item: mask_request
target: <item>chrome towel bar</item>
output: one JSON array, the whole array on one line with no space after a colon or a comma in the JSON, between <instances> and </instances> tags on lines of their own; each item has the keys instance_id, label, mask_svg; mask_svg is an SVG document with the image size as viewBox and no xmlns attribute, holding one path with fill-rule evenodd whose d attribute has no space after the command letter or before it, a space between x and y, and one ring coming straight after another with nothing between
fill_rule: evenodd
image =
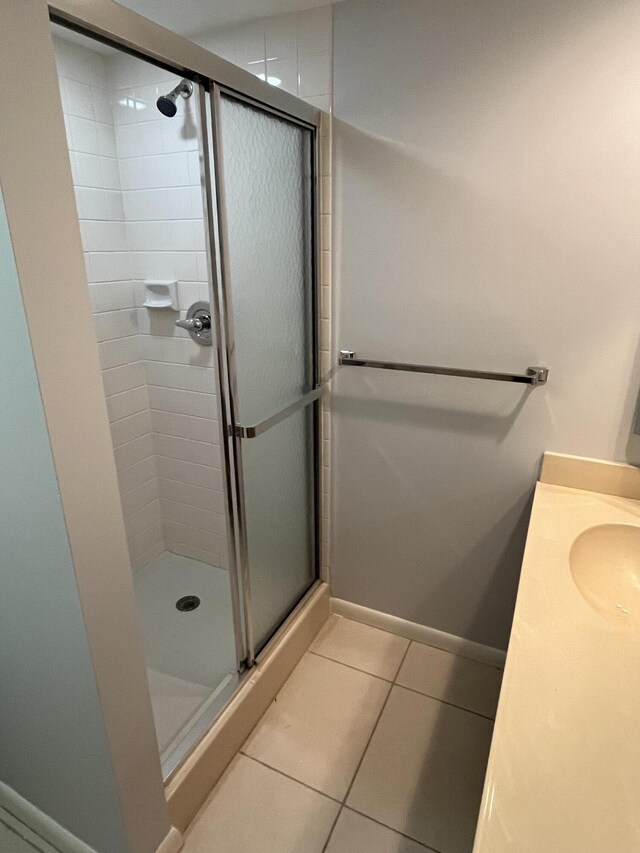
<instances>
[{"instance_id":1,"label":"chrome towel bar","mask_svg":"<svg viewBox=\"0 0 640 853\"><path fill-rule=\"evenodd\" d=\"M357 358L355 352L348 350L341 350L339 360L340 366L367 367L421 373L444 375L507 382L512 382L536 386L544 385L547 381L549 370L545 367L528 367L525 374L517 374L442 367L438 366L370 360Z\"/></svg>"}]
</instances>

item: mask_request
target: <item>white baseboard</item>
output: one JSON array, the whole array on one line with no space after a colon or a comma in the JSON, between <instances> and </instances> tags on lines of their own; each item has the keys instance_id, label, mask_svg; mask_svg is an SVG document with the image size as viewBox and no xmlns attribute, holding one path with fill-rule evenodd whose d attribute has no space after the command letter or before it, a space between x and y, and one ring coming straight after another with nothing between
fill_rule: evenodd
<instances>
[{"instance_id":1,"label":"white baseboard","mask_svg":"<svg viewBox=\"0 0 640 853\"><path fill-rule=\"evenodd\" d=\"M44 843L41 849L46 852L52 848L60 853L97 853L94 849L79 839L3 782L0 782L0 808L5 810L28 829L36 837L29 842L38 845L36 838Z\"/></svg>"},{"instance_id":2,"label":"white baseboard","mask_svg":"<svg viewBox=\"0 0 640 853\"><path fill-rule=\"evenodd\" d=\"M330 605L331 612L336 614L373 627L483 663L503 670L507 652L454 635L340 599L331 598Z\"/></svg>"},{"instance_id":3,"label":"white baseboard","mask_svg":"<svg viewBox=\"0 0 640 853\"><path fill-rule=\"evenodd\" d=\"M168 834L157 849L157 853L177 853L182 849L184 841L181 833L175 827L171 827Z\"/></svg>"}]
</instances>

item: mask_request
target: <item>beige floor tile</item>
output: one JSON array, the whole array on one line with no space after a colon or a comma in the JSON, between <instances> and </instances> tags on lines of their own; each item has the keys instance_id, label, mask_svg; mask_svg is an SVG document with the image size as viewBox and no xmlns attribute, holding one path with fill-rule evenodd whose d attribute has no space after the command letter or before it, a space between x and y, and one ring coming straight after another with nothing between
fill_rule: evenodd
<instances>
[{"instance_id":1,"label":"beige floor tile","mask_svg":"<svg viewBox=\"0 0 640 853\"><path fill-rule=\"evenodd\" d=\"M237 755L187 832L182 853L279 853L321 853L340 806L336 802L242 755Z\"/></svg>"},{"instance_id":2,"label":"beige floor tile","mask_svg":"<svg viewBox=\"0 0 640 853\"><path fill-rule=\"evenodd\" d=\"M337 799L345 796L390 688L387 682L307 652L242 748L243 752L288 775Z\"/></svg>"},{"instance_id":3,"label":"beige floor tile","mask_svg":"<svg viewBox=\"0 0 640 853\"><path fill-rule=\"evenodd\" d=\"M370 819L345 808L340 815L332 834L330 841L326 849L326 853L427 853L428 848L370 820Z\"/></svg>"},{"instance_id":4,"label":"beige floor tile","mask_svg":"<svg viewBox=\"0 0 640 853\"><path fill-rule=\"evenodd\" d=\"M469 853L472 848L493 724L488 719L394 685L346 802L355 809L443 853Z\"/></svg>"},{"instance_id":5,"label":"beige floor tile","mask_svg":"<svg viewBox=\"0 0 640 853\"><path fill-rule=\"evenodd\" d=\"M409 644L408 640L378 629L333 614L329 618L311 646L310 651L385 679L393 681L398 671L404 654Z\"/></svg>"},{"instance_id":6,"label":"beige floor tile","mask_svg":"<svg viewBox=\"0 0 640 853\"><path fill-rule=\"evenodd\" d=\"M497 706L502 676L502 670L422 644L412 642L396 680L398 684L494 719Z\"/></svg>"}]
</instances>

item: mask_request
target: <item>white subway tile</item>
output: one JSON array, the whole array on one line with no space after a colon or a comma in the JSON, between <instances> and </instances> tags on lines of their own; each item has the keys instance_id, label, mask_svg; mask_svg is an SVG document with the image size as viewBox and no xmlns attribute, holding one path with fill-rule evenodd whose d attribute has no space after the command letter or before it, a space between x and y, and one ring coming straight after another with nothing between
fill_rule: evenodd
<instances>
[{"instance_id":1,"label":"white subway tile","mask_svg":"<svg viewBox=\"0 0 640 853\"><path fill-rule=\"evenodd\" d=\"M154 544L152 547L133 558L130 555L130 560L133 572L136 573L142 569L151 561L167 550L164 539L162 539Z\"/></svg>"},{"instance_id":2,"label":"white subway tile","mask_svg":"<svg viewBox=\"0 0 640 853\"><path fill-rule=\"evenodd\" d=\"M119 164L117 160L112 158L102 157L101 160L102 184L106 189L120 190L120 177Z\"/></svg>"},{"instance_id":3,"label":"white subway tile","mask_svg":"<svg viewBox=\"0 0 640 853\"><path fill-rule=\"evenodd\" d=\"M162 518L166 520L198 528L218 535L225 529L220 527L220 522L221 516L217 513L179 502L165 499L161 499Z\"/></svg>"},{"instance_id":4,"label":"white subway tile","mask_svg":"<svg viewBox=\"0 0 640 853\"><path fill-rule=\"evenodd\" d=\"M78 215L80 219L86 219L105 220L109 218L106 191L101 189L78 186L75 191L78 211Z\"/></svg>"},{"instance_id":5,"label":"white subway tile","mask_svg":"<svg viewBox=\"0 0 640 853\"><path fill-rule=\"evenodd\" d=\"M162 359L167 363L173 363L213 368L213 348L197 346L189 337L162 337L161 342ZM179 298L182 303L187 301L182 298L181 283L179 289ZM211 381L215 384L215 379ZM218 387L214 384L213 388Z\"/></svg>"},{"instance_id":6,"label":"white subway tile","mask_svg":"<svg viewBox=\"0 0 640 853\"><path fill-rule=\"evenodd\" d=\"M157 129L160 137L160 151L167 153L175 153L198 149L198 131L191 103L178 103L178 114L170 121L163 120ZM148 153L159 153L154 151Z\"/></svg>"},{"instance_id":7,"label":"white subway tile","mask_svg":"<svg viewBox=\"0 0 640 853\"><path fill-rule=\"evenodd\" d=\"M99 342L121 338L137 333L136 309L129 309L119 311L101 313L93 316L93 321L97 339Z\"/></svg>"},{"instance_id":8,"label":"white subway tile","mask_svg":"<svg viewBox=\"0 0 640 853\"><path fill-rule=\"evenodd\" d=\"M213 418L217 417L216 399L213 395L154 386L149 386L149 402L150 408L198 417Z\"/></svg>"},{"instance_id":9,"label":"white subway tile","mask_svg":"<svg viewBox=\"0 0 640 853\"><path fill-rule=\"evenodd\" d=\"M146 433L138 438L114 449L114 453L116 462L116 468L120 471L146 459L154 454L153 433Z\"/></svg>"},{"instance_id":10,"label":"white subway tile","mask_svg":"<svg viewBox=\"0 0 640 853\"><path fill-rule=\"evenodd\" d=\"M102 371L103 383L106 397L109 398L115 395L121 395L126 391L131 391L134 389L141 389L144 393L144 405L141 405L136 411L140 411L147 408L146 397L146 390L144 368L143 362L138 361L107 369ZM115 407L119 404L113 403ZM135 414L135 412L131 412L128 414ZM114 416L113 421L117 418Z\"/></svg>"},{"instance_id":11,"label":"white subway tile","mask_svg":"<svg viewBox=\"0 0 640 853\"><path fill-rule=\"evenodd\" d=\"M161 361L162 357L161 350L161 339L150 335L139 335L137 341L138 351L140 354L140 358L144 360L150 360Z\"/></svg>"},{"instance_id":12,"label":"white subway tile","mask_svg":"<svg viewBox=\"0 0 640 853\"><path fill-rule=\"evenodd\" d=\"M244 66L256 61L265 60L265 36L264 23L260 21L244 23L237 27L235 33L236 57L236 61L238 65Z\"/></svg>"},{"instance_id":13,"label":"white subway tile","mask_svg":"<svg viewBox=\"0 0 640 853\"><path fill-rule=\"evenodd\" d=\"M118 474L121 494L125 494L155 478L156 476L156 462L155 457L151 456L122 470Z\"/></svg>"},{"instance_id":14,"label":"white subway tile","mask_svg":"<svg viewBox=\"0 0 640 853\"><path fill-rule=\"evenodd\" d=\"M267 60L274 59L297 59L297 37L296 14L277 15L264 20L266 51Z\"/></svg>"},{"instance_id":15,"label":"white subway tile","mask_svg":"<svg viewBox=\"0 0 640 853\"><path fill-rule=\"evenodd\" d=\"M138 124L118 124L115 129L116 149L119 158L130 158L140 156L141 153L138 136Z\"/></svg>"},{"instance_id":16,"label":"white subway tile","mask_svg":"<svg viewBox=\"0 0 640 853\"><path fill-rule=\"evenodd\" d=\"M328 50L315 53L310 53L298 57L299 95L304 98L309 96L326 95L331 91L331 55Z\"/></svg>"},{"instance_id":17,"label":"white subway tile","mask_svg":"<svg viewBox=\"0 0 640 853\"><path fill-rule=\"evenodd\" d=\"M128 545L131 558L134 559L141 554L161 542L164 538L162 521L159 521L152 525L136 535L128 538Z\"/></svg>"},{"instance_id":18,"label":"white subway tile","mask_svg":"<svg viewBox=\"0 0 640 853\"><path fill-rule=\"evenodd\" d=\"M162 522L161 506L159 500L154 500L135 512L129 515L125 519L125 525L128 537L133 537L140 533L151 525Z\"/></svg>"},{"instance_id":19,"label":"white subway tile","mask_svg":"<svg viewBox=\"0 0 640 853\"><path fill-rule=\"evenodd\" d=\"M84 247L85 251L95 252L106 251L120 252L128 250L125 224L121 222L87 220L83 222L84 238Z\"/></svg>"},{"instance_id":20,"label":"white subway tile","mask_svg":"<svg viewBox=\"0 0 640 853\"><path fill-rule=\"evenodd\" d=\"M86 83L71 79L65 79L63 87L63 101L65 113L69 115L91 120L95 120L94 107L91 87Z\"/></svg>"},{"instance_id":21,"label":"white subway tile","mask_svg":"<svg viewBox=\"0 0 640 853\"><path fill-rule=\"evenodd\" d=\"M71 135L72 149L77 152L86 153L97 155L101 153L99 148L97 126L94 121L70 115L68 123Z\"/></svg>"},{"instance_id":22,"label":"white subway tile","mask_svg":"<svg viewBox=\"0 0 640 853\"><path fill-rule=\"evenodd\" d=\"M330 251L331 247L331 217L328 215L321 215L320 218L321 242L321 247L323 251Z\"/></svg>"},{"instance_id":23,"label":"white subway tile","mask_svg":"<svg viewBox=\"0 0 640 853\"><path fill-rule=\"evenodd\" d=\"M299 54L315 52L322 50L327 51L332 49L332 7L328 5L302 11L297 14L297 42Z\"/></svg>"},{"instance_id":24,"label":"white subway tile","mask_svg":"<svg viewBox=\"0 0 640 853\"><path fill-rule=\"evenodd\" d=\"M164 129L167 122L166 118L155 121L149 121L138 124L137 146L132 155L122 155L125 156L140 156L161 155L166 150L164 146Z\"/></svg>"},{"instance_id":25,"label":"white subway tile","mask_svg":"<svg viewBox=\"0 0 640 853\"><path fill-rule=\"evenodd\" d=\"M272 85L296 95L298 92L298 84L297 61L295 57L294 58L274 59L267 60L267 81Z\"/></svg>"},{"instance_id":26,"label":"white subway tile","mask_svg":"<svg viewBox=\"0 0 640 853\"><path fill-rule=\"evenodd\" d=\"M196 464L166 457L157 457L158 477L178 481L188 486L213 491L223 491L221 471L200 464ZM190 504L192 501L179 498L173 498ZM194 505L203 506L200 501L196 501ZM170 495L163 495L170 498Z\"/></svg>"},{"instance_id":27,"label":"white subway tile","mask_svg":"<svg viewBox=\"0 0 640 853\"><path fill-rule=\"evenodd\" d=\"M182 543L167 539L166 542L166 550L212 566L222 568L219 554L215 553L211 553L198 549L187 543Z\"/></svg>"},{"instance_id":28,"label":"white subway tile","mask_svg":"<svg viewBox=\"0 0 640 853\"><path fill-rule=\"evenodd\" d=\"M107 397L107 407L110 421L113 422L126 417L142 412L148 408L146 386L143 385ZM114 368L115 371L122 368Z\"/></svg>"},{"instance_id":29,"label":"white subway tile","mask_svg":"<svg viewBox=\"0 0 640 853\"><path fill-rule=\"evenodd\" d=\"M93 105L94 117L97 122L113 126L113 117L109 94L106 90L92 85L91 94Z\"/></svg>"},{"instance_id":30,"label":"white subway tile","mask_svg":"<svg viewBox=\"0 0 640 853\"><path fill-rule=\"evenodd\" d=\"M116 421L111 424L111 430L112 440L114 447L118 447L135 439L151 431L149 412L145 410L129 417Z\"/></svg>"},{"instance_id":31,"label":"white subway tile","mask_svg":"<svg viewBox=\"0 0 640 853\"><path fill-rule=\"evenodd\" d=\"M122 309L132 307L128 302L124 288L124 283L113 281L115 282L95 283L89 284L89 293L92 311L93 313L108 312Z\"/></svg>"},{"instance_id":32,"label":"white subway tile","mask_svg":"<svg viewBox=\"0 0 640 853\"><path fill-rule=\"evenodd\" d=\"M104 341L98 344L100 362L103 369L107 369L113 367L126 364L138 358L138 354L136 348L136 340L133 336Z\"/></svg>"},{"instance_id":33,"label":"white subway tile","mask_svg":"<svg viewBox=\"0 0 640 853\"><path fill-rule=\"evenodd\" d=\"M157 455L207 466L220 468L220 449L218 445L190 440L176 436L157 434L154 437L154 447Z\"/></svg>"},{"instance_id":34,"label":"white subway tile","mask_svg":"<svg viewBox=\"0 0 640 853\"><path fill-rule=\"evenodd\" d=\"M204 418L196 418L169 412L165 412L157 410L150 410L152 428L154 433L181 437L199 441L220 444L219 423L213 420Z\"/></svg>"},{"instance_id":35,"label":"white subway tile","mask_svg":"<svg viewBox=\"0 0 640 853\"><path fill-rule=\"evenodd\" d=\"M191 526L180 524L170 521L164 521L164 529L167 540L173 541L185 544L213 554L217 553L219 545L219 540L217 534L207 532Z\"/></svg>"},{"instance_id":36,"label":"white subway tile","mask_svg":"<svg viewBox=\"0 0 640 853\"><path fill-rule=\"evenodd\" d=\"M123 513L126 517L146 505L150 502L159 498L159 493L158 480L155 476L155 468L154 473L147 479L139 485L126 492L121 493L121 500ZM152 459L151 464L154 464Z\"/></svg>"}]
</instances>

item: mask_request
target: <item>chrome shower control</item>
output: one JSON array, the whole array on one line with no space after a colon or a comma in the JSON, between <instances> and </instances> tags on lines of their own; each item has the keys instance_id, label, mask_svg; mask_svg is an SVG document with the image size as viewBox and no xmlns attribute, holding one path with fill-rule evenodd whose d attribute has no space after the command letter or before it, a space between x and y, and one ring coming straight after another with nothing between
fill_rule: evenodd
<instances>
[{"instance_id":1,"label":"chrome shower control","mask_svg":"<svg viewBox=\"0 0 640 853\"><path fill-rule=\"evenodd\" d=\"M209 302L199 301L192 304L188 309L186 319L176 321L175 325L188 331L193 340L200 345L205 346L212 346L211 313Z\"/></svg>"}]
</instances>

